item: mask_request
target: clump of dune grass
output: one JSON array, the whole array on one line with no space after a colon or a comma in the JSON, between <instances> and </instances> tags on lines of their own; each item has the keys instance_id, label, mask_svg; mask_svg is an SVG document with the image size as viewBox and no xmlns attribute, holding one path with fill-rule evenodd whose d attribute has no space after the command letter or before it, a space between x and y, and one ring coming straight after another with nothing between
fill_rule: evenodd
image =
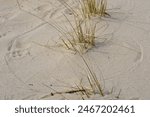
<instances>
[{"instance_id":1,"label":"clump of dune grass","mask_svg":"<svg viewBox=\"0 0 150 117\"><path fill-rule=\"evenodd\" d=\"M96 36L95 37L96 27L96 23L95 23L88 19L84 20L83 20L76 16L74 16L73 23L65 16L68 22L70 27L71 27L71 31L67 31L70 29L64 30L59 31L62 33L61 39L65 47L69 50L71 50L77 52L84 53L94 46L95 46L95 42Z\"/></svg>"},{"instance_id":2,"label":"clump of dune grass","mask_svg":"<svg viewBox=\"0 0 150 117\"><path fill-rule=\"evenodd\" d=\"M81 7L79 11L81 12L82 16L88 18L86 17L90 18L92 16L100 16L101 17L110 16L107 12L107 0L79 0L79 3Z\"/></svg>"},{"instance_id":3,"label":"clump of dune grass","mask_svg":"<svg viewBox=\"0 0 150 117\"><path fill-rule=\"evenodd\" d=\"M81 15L82 18L91 18L93 16L99 16L101 17L110 16L108 12L107 11L107 0L75 0L79 5L78 10L71 7L71 5L66 2L63 1L62 3L65 7L71 11L72 11L72 14L76 14Z\"/></svg>"}]
</instances>

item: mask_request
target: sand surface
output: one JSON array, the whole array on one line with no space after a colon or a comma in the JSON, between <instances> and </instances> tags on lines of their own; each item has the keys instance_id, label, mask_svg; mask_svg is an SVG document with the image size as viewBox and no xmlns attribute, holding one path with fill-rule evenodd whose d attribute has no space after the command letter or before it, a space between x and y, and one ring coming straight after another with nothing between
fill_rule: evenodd
<instances>
[{"instance_id":1,"label":"sand surface","mask_svg":"<svg viewBox=\"0 0 150 117\"><path fill-rule=\"evenodd\" d=\"M18 0L19 4L18 5L17 0L0 0L0 99L83 99L150 99L150 24L150 0L108 0L108 12L111 17L104 17L101 19L98 17L93 18L93 22L97 22L97 35L96 46L91 49L83 55L87 62L96 75L103 89L104 95L103 97L98 94L92 94L88 97L80 92L71 92L73 91L77 91L78 87L82 86L88 88L90 88L87 76L88 75L86 65L80 56L71 51L66 49L62 44L60 37L61 34L53 27L57 25L64 28L68 27L69 24L63 14L65 14L72 22L72 15L70 10L66 8L63 4L64 1L74 9L77 9L78 3L73 0L61 0L60 2L56 0ZM107 41L102 43L97 39L102 39L107 37ZM101 28L102 24L108 24L106 29Z\"/></svg>"}]
</instances>

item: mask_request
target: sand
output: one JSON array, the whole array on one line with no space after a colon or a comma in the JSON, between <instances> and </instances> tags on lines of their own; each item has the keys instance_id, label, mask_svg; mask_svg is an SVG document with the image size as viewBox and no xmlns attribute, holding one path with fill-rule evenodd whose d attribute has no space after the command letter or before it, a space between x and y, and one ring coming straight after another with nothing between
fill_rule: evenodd
<instances>
[{"instance_id":1,"label":"sand","mask_svg":"<svg viewBox=\"0 0 150 117\"><path fill-rule=\"evenodd\" d=\"M72 21L72 16L71 11L66 8L63 3L64 1L74 9L77 9L78 3L73 0L61 0L60 2L56 0L18 0L20 6L18 6L17 0L0 0L0 99L12 99L10 100L19 99L49 99L47 100L56 99L112 99L150 99L150 51L150 8L150 0L108 0L108 12L111 17L104 17L101 19L98 17L94 17L92 21L97 22L97 32L96 47L91 48L88 52L84 53L83 55L92 70L96 75L100 83L104 93L104 97L97 93L87 96L80 91L78 91L78 87L91 88L87 79L88 72L87 67L80 55L71 51L66 49L60 39L61 34L53 27L57 25L64 28L70 26L63 14L67 16L70 21ZM108 24L106 30L100 27L104 24ZM105 38L108 39L102 43L98 41Z\"/></svg>"}]
</instances>

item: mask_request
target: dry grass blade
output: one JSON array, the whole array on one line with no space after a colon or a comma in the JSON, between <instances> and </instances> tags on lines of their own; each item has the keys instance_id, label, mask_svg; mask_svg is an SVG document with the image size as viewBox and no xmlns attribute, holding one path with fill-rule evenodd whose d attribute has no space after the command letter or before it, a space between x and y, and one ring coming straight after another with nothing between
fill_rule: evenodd
<instances>
[{"instance_id":1,"label":"dry grass blade","mask_svg":"<svg viewBox=\"0 0 150 117\"><path fill-rule=\"evenodd\" d=\"M81 94L80 92L79 94L83 100L85 99L83 95L86 95L87 98L91 97L89 95L89 90L82 85L80 86L77 85L77 89L80 90L82 90Z\"/></svg>"},{"instance_id":2,"label":"dry grass blade","mask_svg":"<svg viewBox=\"0 0 150 117\"><path fill-rule=\"evenodd\" d=\"M101 84L93 70L92 70L90 66L84 57L80 54L79 54L83 61L87 69L87 74L88 72L87 78L89 85L87 86L83 85L85 84L80 83L80 85L76 85L77 88L76 89L80 91L82 92L78 92L82 99L89 99L92 95L99 94L100 96L104 96L104 94ZM85 98L83 97L86 96Z\"/></svg>"},{"instance_id":3,"label":"dry grass blade","mask_svg":"<svg viewBox=\"0 0 150 117\"><path fill-rule=\"evenodd\" d=\"M85 64L87 68L89 73L88 78L89 83L93 91L93 93L96 93L98 89L99 94L102 96L104 96L104 94L100 83L99 80L98 80L96 75L90 67L89 65L83 56L81 56L83 61L84 61Z\"/></svg>"}]
</instances>

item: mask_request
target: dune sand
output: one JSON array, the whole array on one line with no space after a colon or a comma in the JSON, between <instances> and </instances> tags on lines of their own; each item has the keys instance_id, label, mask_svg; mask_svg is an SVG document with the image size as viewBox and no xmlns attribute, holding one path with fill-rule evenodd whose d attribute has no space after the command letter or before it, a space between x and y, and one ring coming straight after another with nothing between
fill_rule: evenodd
<instances>
[{"instance_id":1,"label":"dune sand","mask_svg":"<svg viewBox=\"0 0 150 117\"><path fill-rule=\"evenodd\" d=\"M92 48L85 53L83 55L87 62L99 81L103 91L104 97L97 93L92 93L87 96L81 89L91 89L87 78L88 74L87 66L79 54L78 54L66 49L60 39L61 34L56 30L54 26L59 26L65 29L70 26L63 14L68 17L69 21L73 21L71 11L64 6L64 2L71 6L75 10L79 7L78 3L74 0L17 0L6 0L0 0L0 99L84 99L150 99L150 43L150 0L108 0L107 12L109 13L111 17L104 17L100 19L99 17L94 17L92 21L97 22L96 43L96 47ZM106 37L107 41L98 42ZM107 24L107 28L101 28L101 26Z\"/></svg>"}]
</instances>

